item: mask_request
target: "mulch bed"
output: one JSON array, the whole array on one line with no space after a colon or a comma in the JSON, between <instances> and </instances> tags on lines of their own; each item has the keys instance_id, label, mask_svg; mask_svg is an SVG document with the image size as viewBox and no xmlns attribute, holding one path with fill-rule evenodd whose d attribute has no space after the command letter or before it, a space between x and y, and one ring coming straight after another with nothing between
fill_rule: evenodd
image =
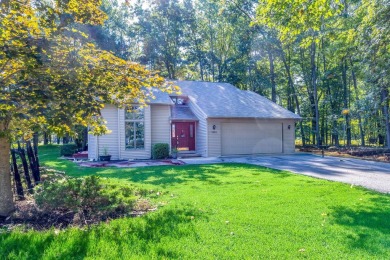
<instances>
[{"instance_id":1,"label":"mulch bed","mask_svg":"<svg viewBox=\"0 0 390 260\"><path fill-rule=\"evenodd\" d=\"M98 162L82 161L78 161L76 162L80 165L78 166L89 167L116 167L121 168L134 167L151 166L184 165L185 163L179 160L171 159L166 159L164 160L145 160L123 161L104 161Z\"/></svg>"},{"instance_id":2,"label":"mulch bed","mask_svg":"<svg viewBox=\"0 0 390 260\"><path fill-rule=\"evenodd\" d=\"M146 211L134 211L127 213L119 213L102 218L95 215L87 219L81 214L75 213L71 211L66 212L58 211L53 211L49 214L38 209L33 199L29 197L28 199L15 202L15 211L8 217L0 217L0 232L8 232L18 228L23 231L34 230L39 230L37 231L47 230L52 228L59 230L69 227L87 227L104 222L109 222L110 220L125 217L135 217L143 215L150 211L156 210L154 209L150 209Z\"/></svg>"},{"instance_id":3,"label":"mulch bed","mask_svg":"<svg viewBox=\"0 0 390 260\"><path fill-rule=\"evenodd\" d=\"M363 147L353 147L349 148L339 147L340 148L334 147L326 147L322 149L315 147L301 147L297 150L304 152L308 152L316 154L322 154L323 150L325 156L332 156L356 158L375 161L384 162L390 162L390 149L383 148Z\"/></svg>"}]
</instances>

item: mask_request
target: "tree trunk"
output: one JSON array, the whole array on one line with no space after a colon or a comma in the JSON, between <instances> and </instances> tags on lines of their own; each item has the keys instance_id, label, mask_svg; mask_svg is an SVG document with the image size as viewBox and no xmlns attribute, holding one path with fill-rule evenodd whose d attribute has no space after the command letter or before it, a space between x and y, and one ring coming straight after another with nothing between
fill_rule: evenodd
<instances>
[{"instance_id":1,"label":"tree trunk","mask_svg":"<svg viewBox=\"0 0 390 260\"><path fill-rule=\"evenodd\" d=\"M82 145L82 149L83 151L87 151L88 149L87 144L88 146L88 129L86 126L83 130L83 136Z\"/></svg>"},{"instance_id":2,"label":"tree trunk","mask_svg":"<svg viewBox=\"0 0 390 260\"><path fill-rule=\"evenodd\" d=\"M212 28L211 21L209 20L210 37L210 43L211 51L210 49L211 55L211 68L212 78L212 82L215 82L215 76L214 59L214 40Z\"/></svg>"},{"instance_id":3,"label":"tree trunk","mask_svg":"<svg viewBox=\"0 0 390 260\"><path fill-rule=\"evenodd\" d=\"M26 143L26 147L28 158L30 165L31 171L32 169L32 173L34 180L35 184L37 184L40 182L40 178L39 167L36 160L36 157L30 141L27 141Z\"/></svg>"},{"instance_id":4,"label":"tree trunk","mask_svg":"<svg viewBox=\"0 0 390 260\"><path fill-rule=\"evenodd\" d=\"M360 112L357 113L359 128L361 141L361 145L364 146L365 146L365 134L363 128L362 119L360 113ZM351 70L353 82L355 94L355 99L358 104L359 104L359 95L357 86L357 82L355 73L353 69L353 65L351 60Z\"/></svg>"},{"instance_id":5,"label":"tree trunk","mask_svg":"<svg viewBox=\"0 0 390 260\"><path fill-rule=\"evenodd\" d=\"M10 143L7 137L0 137L0 216L8 216L14 209L14 205L12 189L10 170Z\"/></svg>"},{"instance_id":6,"label":"tree trunk","mask_svg":"<svg viewBox=\"0 0 390 260\"><path fill-rule=\"evenodd\" d=\"M48 133L46 132L42 133L44 134L44 145L47 145L49 142Z\"/></svg>"},{"instance_id":7,"label":"tree trunk","mask_svg":"<svg viewBox=\"0 0 390 260\"><path fill-rule=\"evenodd\" d=\"M345 126L346 136L347 142L346 144L349 148L351 145L351 128L349 111L348 92L347 73L347 68L346 59L344 58L341 65L342 69L342 73L343 91L343 99L344 109L348 110L347 111L345 114Z\"/></svg>"},{"instance_id":8,"label":"tree trunk","mask_svg":"<svg viewBox=\"0 0 390 260\"><path fill-rule=\"evenodd\" d=\"M381 90L382 108L385 119L386 139L386 145L389 150L390 148L390 126L389 107L389 92L387 88L383 86Z\"/></svg>"},{"instance_id":9,"label":"tree trunk","mask_svg":"<svg viewBox=\"0 0 390 260\"><path fill-rule=\"evenodd\" d=\"M20 147L20 144L18 144L18 147L19 155L21 159L24 171L24 174L28 188L30 194L31 193L33 192L33 187L30 176L29 171L28 164L26 159L25 150Z\"/></svg>"},{"instance_id":10,"label":"tree trunk","mask_svg":"<svg viewBox=\"0 0 390 260\"><path fill-rule=\"evenodd\" d=\"M270 68L270 78L272 94L272 101L276 103L276 87L275 80L274 63L274 58L272 52L270 51L272 50L268 51L269 62Z\"/></svg>"},{"instance_id":11,"label":"tree trunk","mask_svg":"<svg viewBox=\"0 0 390 260\"><path fill-rule=\"evenodd\" d=\"M314 38L311 45L311 81L313 92L313 102L314 107L313 109L315 114L314 121L316 122L312 122L315 124L315 135L316 145L318 148L321 144L320 134L319 127L319 112L318 103L317 82L317 77L316 56L316 44L314 40Z\"/></svg>"},{"instance_id":12,"label":"tree trunk","mask_svg":"<svg viewBox=\"0 0 390 260\"><path fill-rule=\"evenodd\" d=\"M69 142L69 134L64 134L66 135L62 138L63 140L63 144L68 144Z\"/></svg>"},{"instance_id":13,"label":"tree trunk","mask_svg":"<svg viewBox=\"0 0 390 260\"><path fill-rule=\"evenodd\" d=\"M300 106L300 105L297 94L296 93L294 83L292 77L290 67L291 69L290 62L290 58L288 64L286 58L285 53L282 49L282 60L286 71L288 76L288 83L289 87L291 90L293 95L293 99L295 100L296 107L298 115L301 115ZM306 144L305 135L303 127L303 123L301 119L299 122L301 135L302 141L302 146L305 146Z\"/></svg>"},{"instance_id":14,"label":"tree trunk","mask_svg":"<svg viewBox=\"0 0 390 260\"><path fill-rule=\"evenodd\" d=\"M12 149L11 152L12 162L12 166L14 177L14 181L16 189L16 192L19 198L20 199L24 199L24 195L23 188L19 171L16 158L16 153L14 149Z\"/></svg>"},{"instance_id":15,"label":"tree trunk","mask_svg":"<svg viewBox=\"0 0 390 260\"><path fill-rule=\"evenodd\" d=\"M332 93L332 90L330 86L329 81L326 77L324 80L324 85L326 86L327 90L327 97L329 98L330 104L331 114L335 114L339 113L337 106L337 103L334 98L335 96L336 98L337 94ZM333 145L337 147L339 147L339 141L338 126L337 119L332 119L331 123L330 121L331 126L330 141L331 145ZM327 63L325 54L323 51L323 68L324 74L327 70ZM328 141L326 141L326 144L328 144ZM322 40L322 45L323 43L323 38Z\"/></svg>"},{"instance_id":16,"label":"tree trunk","mask_svg":"<svg viewBox=\"0 0 390 260\"><path fill-rule=\"evenodd\" d=\"M35 157L37 170L39 173L40 162L39 164L38 149L39 139L39 135L36 131L33 136L33 149Z\"/></svg>"}]
</instances>

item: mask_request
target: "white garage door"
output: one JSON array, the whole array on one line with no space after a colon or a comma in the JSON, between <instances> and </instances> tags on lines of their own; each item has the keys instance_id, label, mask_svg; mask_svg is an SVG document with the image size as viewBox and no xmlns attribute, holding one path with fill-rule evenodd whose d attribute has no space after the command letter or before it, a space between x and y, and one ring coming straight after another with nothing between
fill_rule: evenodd
<instances>
[{"instance_id":1,"label":"white garage door","mask_svg":"<svg viewBox=\"0 0 390 260\"><path fill-rule=\"evenodd\" d=\"M266 123L262 124L253 122L255 123L222 123L222 155L256 154L261 153L282 153L282 123Z\"/></svg>"}]
</instances>

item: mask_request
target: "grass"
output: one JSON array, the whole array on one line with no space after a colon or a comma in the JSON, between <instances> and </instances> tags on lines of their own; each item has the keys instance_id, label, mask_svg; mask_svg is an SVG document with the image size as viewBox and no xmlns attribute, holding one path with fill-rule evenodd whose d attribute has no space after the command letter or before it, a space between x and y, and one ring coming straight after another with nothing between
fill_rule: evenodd
<instances>
[{"instance_id":1,"label":"grass","mask_svg":"<svg viewBox=\"0 0 390 260\"><path fill-rule=\"evenodd\" d=\"M0 234L0 258L17 259L79 259L83 258L98 259L142 259L165 258L206 259L299 258L342 259L390 259L390 196L347 185L260 167L241 164L220 164L216 165L148 167L135 169L101 168L79 168L73 163L56 159L57 147L41 147L41 161L47 165L67 172L70 176L84 176L94 174L107 178L111 182L140 186L164 194L155 198L162 205L159 210L142 217L120 219L82 230L71 228L58 232L54 230L43 232L32 231L24 233L18 231Z\"/></svg>"}]
</instances>

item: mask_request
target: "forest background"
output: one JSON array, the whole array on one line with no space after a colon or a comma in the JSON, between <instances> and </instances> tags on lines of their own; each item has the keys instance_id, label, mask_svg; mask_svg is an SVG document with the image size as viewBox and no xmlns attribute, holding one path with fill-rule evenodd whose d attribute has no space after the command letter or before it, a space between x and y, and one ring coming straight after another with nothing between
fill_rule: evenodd
<instances>
[{"instance_id":1,"label":"forest background","mask_svg":"<svg viewBox=\"0 0 390 260\"><path fill-rule=\"evenodd\" d=\"M86 25L82 28L101 49L111 51L118 57L145 65L149 70L156 70L167 79L195 80L218 82L228 82L242 89L250 90L265 96L291 111L300 114L303 120L297 124L297 139L300 144L321 146L382 145L390 148L389 93L390 71L390 0L271 0L267 1L243 0L159 0L131 1L103 0L102 10L109 16L103 26Z\"/></svg>"}]
</instances>

